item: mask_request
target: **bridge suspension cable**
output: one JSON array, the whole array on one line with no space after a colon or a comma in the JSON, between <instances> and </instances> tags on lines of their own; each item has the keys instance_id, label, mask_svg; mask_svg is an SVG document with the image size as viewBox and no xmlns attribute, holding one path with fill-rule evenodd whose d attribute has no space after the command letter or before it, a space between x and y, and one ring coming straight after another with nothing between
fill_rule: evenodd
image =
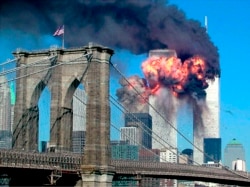
<instances>
[{"instance_id":1,"label":"bridge suspension cable","mask_svg":"<svg viewBox=\"0 0 250 187\"><path fill-rule=\"evenodd\" d=\"M121 72L118 68L111 63L112 66L122 77L133 89L150 107L152 107L153 110L168 124L181 136L188 142L193 146L199 150L200 152L204 152L201 150L196 146L187 138L186 138L184 134L181 133L178 129L174 127L172 123L161 114L153 105L148 102L147 98L141 94L140 93L129 81Z\"/></svg>"},{"instance_id":2,"label":"bridge suspension cable","mask_svg":"<svg viewBox=\"0 0 250 187\"><path fill-rule=\"evenodd\" d=\"M112 66L119 74L129 85L149 106L152 107L153 110L167 123L182 137L188 142L205 156L209 158L214 161L216 161L213 158L206 153L200 149L195 145L182 133L176 128L174 127L172 123L161 114L154 106L150 104L146 98L141 94L140 93L129 81L121 72L115 65L112 64L114 63L110 63ZM225 169L228 170L227 167L224 166L220 163L219 162L220 167ZM194 160L192 161L198 165L200 165L200 164L196 162ZM236 173L232 171L234 173L238 175L240 175ZM244 175L243 177L245 177Z\"/></svg>"},{"instance_id":3,"label":"bridge suspension cable","mask_svg":"<svg viewBox=\"0 0 250 187\"><path fill-rule=\"evenodd\" d=\"M173 126L171 122L164 117L161 113L157 111L155 107L154 107L149 103L148 102L144 96L139 93L136 89L126 78L111 62L112 67L118 72L137 93L142 98L151 106L153 110L161 116L164 120L166 122L179 134L187 141L196 148L204 154L205 153L198 148L189 140L180 132ZM54 66L47 68L45 68L39 71L27 74L23 76L14 78L14 79L9 80L3 83L0 83L0 85L8 82L16 80L32 75L37 74L43 71L47 71L48 70L56 67L60 65L54 65ZM16 68L14 68L13 70L6 72L0 73L0 76L15 72L20 69ZM60 64L70 64L70 62L75 60L77 59L74 59L65 63ZM236 174L236 175L240 175L239 174L234 172L230 170L232 172ZM226 169L229 170L226 167L221 167ZM22 68L26 68L29 66L26 66ZM15 60L13 59L12 61L15 61L16 59ZM45 60L49 60L47 59L42 59ZM243 176L241 177L245 177L247 176ZM80 58L82 58L81 56ZM20 68L21 70L21 67Z\"/></svg>"},{"instance_id":4,"label":"bridge suspension cable","mask_svg":"<svg viewBox=\"0 0 250 187\"><path fill-rule=\"evenodd\" d=\"M27 77L31 75L37 74L42 72L45 71L55 68L55 67L67 64L71 64L71 62L78 60L86 56L91 54L89 53L87 53L80 57L73 59L69 61L66 61L66 62L54 65L47 68L44 68L38 71L31 73L26 74L22 76L10 79L5 82L0 82L0 85L3 84L16 80L26 77ZM15 72L18 70L20 70L24 68L30 67L34 65L39 63L40 62L52 59L53 58L58 56L56 55L45 59L42 59L28 65L16 68L14 68L8 71L3 71L0 75L1 76Z\"/></svg>"},{"instance_id":5,"label":"bridge suspension cable","mask_svg":"<svg viewBox=\"0 0 250 187\"><path fill-rule=\"evenodd\" d=\"M49 60L53 58L57 57L57 55L55 56L53 56L42 59L34 62L27 65L21 66L10 70L1 72L0 75L1 76L15 72L18 70L19 70L29 67L33 66L44 61Z\"/></svg>"},{"instance_id":6,"label":"bridge suspension cable","mask_svg":"<svg viewBox=\"0 0 250 187\"><path fill-rule=\"evenodd\" d=\"M13 59L9 59L6 61L2 63L0 63L0 66L3 66L10 63L15 61L19 59L20 58L15 58Z\"/></svg>"}]
</instances>

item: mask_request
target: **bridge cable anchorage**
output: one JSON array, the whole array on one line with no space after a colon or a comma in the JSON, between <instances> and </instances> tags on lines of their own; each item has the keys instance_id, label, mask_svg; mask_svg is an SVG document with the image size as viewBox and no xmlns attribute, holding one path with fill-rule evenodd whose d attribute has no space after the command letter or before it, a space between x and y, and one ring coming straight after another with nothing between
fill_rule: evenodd
<instances>
[{"instance_id":1,"label":"bridge cable anchorage","mask_svg":"<svg viewBox=\"0 0 250 187\"><path fill-rule=\"evenodd\" d=\"M137 94L151 107L152 107L153 110L167 123L182 137L195 148L209 158L215 161L214 159L210 157L210 156L200 149L195 145L182 133L176 128L174 127L172 123L161 114L153 105L148 102L147 98L141 94L140 93L129 81L121 72L117 67L117 66L110 62L111 65L122 77ZM220 163L218 163L222 169L228 170L228 168L227 168ZM233 173L237 175L239 175L239 173L237 173L232 170L229 170ZM198 163L193 160L193 162L200 166L202 166L202 165ZM248 178L248 176L244 176L240 175L241 177ZM173 153L170 149L169 151L171 151ZM175 152L174 154L176 154Z\"/></svg>"}]
</instances>

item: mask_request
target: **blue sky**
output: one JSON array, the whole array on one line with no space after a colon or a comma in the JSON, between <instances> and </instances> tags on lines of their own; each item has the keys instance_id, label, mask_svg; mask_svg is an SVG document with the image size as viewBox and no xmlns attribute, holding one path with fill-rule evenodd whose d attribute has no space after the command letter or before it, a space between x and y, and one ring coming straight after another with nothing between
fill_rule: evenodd
<instances>
[{"instance_id":1,"label":"blue sky","mask_svg":"<svg viewBox=\"0 0 250 187\"><path fill-rule=\"evenodd\" d=\"M185 12L188 18L197 20L204 24L204 17L207 16L208 20L208 33L213 43L217 46L219 51L221 68L220 91L221 112L220 121L220 132L222 140L222 152L224 151L225 145L235 138L245 146L247 167L250 170L250 145L249 141L250 123L250 105L249 98L250 84L249 71L250 37L249 31L250 29L250 21L249 23L250 14L249 10L250 6L250 1L246 0L242 0L238 1L234 0L194 0L190 1L184 0L169 0L170 3L176 5Z\"/></svg>"},{"instance_id":2,"label":"blue sky","mask_svg":"<svg viewBox=\"0 0 250 187\"><path fill-rule=\"evenodd\" d=\"M204 25L204 17L207 16L208 20L208 33L212 41L218 48L220 57L221 71L221 88L220 97L221 101L220 132L222 140L222 153L226 144L235 138L242 143L246 151L247 165L248 171L250 168L250 144L248 139L250 130L250 107L248 98L250 89L249 78L249 63L248 63L250 51L250 21L249 23L250 13L249 9L250 5L250 0L239 0L241 1L231 0L169 0L169 4L174 4L185 13L188 18L197 20ZM4 62L9 58L13 58L12 53L15 49L19 47L30 50L31 49L48 48L53 44L62 45L59 38L52 37L52 35L42 35L38 37L33 36L21 31L17 30L0 29L0 62ZM142 60L146 58L146 54L137 56L133 55L126 51L116 50L112 59L114 64L119 61L126 62L134 65L128 66L124 66L122 70L124 74L128 76L137 74L142 76L140 65ZM182 129L189 133L190 129ZM111 88L113 89L118 84L114 84ZM12 36L16 36L14 41Z\"/></svg>"}]
</instances>

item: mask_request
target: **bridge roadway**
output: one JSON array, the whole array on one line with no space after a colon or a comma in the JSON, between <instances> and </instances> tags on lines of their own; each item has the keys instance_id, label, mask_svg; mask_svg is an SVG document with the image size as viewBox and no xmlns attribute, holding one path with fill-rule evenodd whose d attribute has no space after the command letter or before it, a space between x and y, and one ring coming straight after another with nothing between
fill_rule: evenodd
<instances>
[{"instance_id":1,"label":"bridge roadway","mask_svg":"<svg viewBox=\"0 0 250 187\"><path fill-rule=\"evenodd\" d=\"M200 166L180 164L157 162L118 160L111 160L111 163L115 168L116 175L125 176L133 176L138 178L145 177L175 179L195 181L204 181L242 186L250 186L250 180L247 172L234 171L224 168L217 168ZM60 177L70 175L74 175L80 177L81 155L69 153L39 153L23 152L12 150L0 150L0 174L6 174L11 175L11 170L15 170L21 172L25 170L36 171L44 172L51 177L50 183L52 184ZM50 175L54 173L54 176Z\"/></svg>"}]
</instances>

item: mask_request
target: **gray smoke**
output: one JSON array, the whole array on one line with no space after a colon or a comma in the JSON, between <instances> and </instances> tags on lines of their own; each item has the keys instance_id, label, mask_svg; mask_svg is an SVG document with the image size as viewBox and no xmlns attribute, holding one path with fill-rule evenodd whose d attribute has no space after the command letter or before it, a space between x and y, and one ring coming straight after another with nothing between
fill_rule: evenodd
<instances>
[{"instance_id":1,"label":"gray smoke","mask_svg":"<svg viewBox=\"0 0 250 187\"><path fill-rule=\"evenodd\" d=\"M90 42L95 42L113 48L117 48L126 49L136 54L146 53L151 49L168 47L177 51L178 57L184 60L194 55L201 55L206 59L207 63L206 76L211 79L220 74L219 57L217 49L210 40L204 28L196 21L186 19L184 13L174 6L167 5L164 1L140 0L46 0L37 1L31 0L0 0L0 29L12 29L19 30L32 35L52 35L58 26L64 24L65 26L65 43L67 47L84 45Z\"/></svg>"},{"instance_id":2,"label":"gray smoke","mask_svg":"<svg viewBox=\"0 0 250 187\"><path fill-rule=\"evenodd\" d=\"M118 98L119 102L121 102L126 109L133 113L139 112L143 112L147 113L148 111L148 106L147 102L148 102L149 93L150 93L146 84L146 83L145 79L143 79L135 75L125 79L123 77L119 82L122 87L120 88L116 91L116 95Z\"/></svg>"}]
</instances>

